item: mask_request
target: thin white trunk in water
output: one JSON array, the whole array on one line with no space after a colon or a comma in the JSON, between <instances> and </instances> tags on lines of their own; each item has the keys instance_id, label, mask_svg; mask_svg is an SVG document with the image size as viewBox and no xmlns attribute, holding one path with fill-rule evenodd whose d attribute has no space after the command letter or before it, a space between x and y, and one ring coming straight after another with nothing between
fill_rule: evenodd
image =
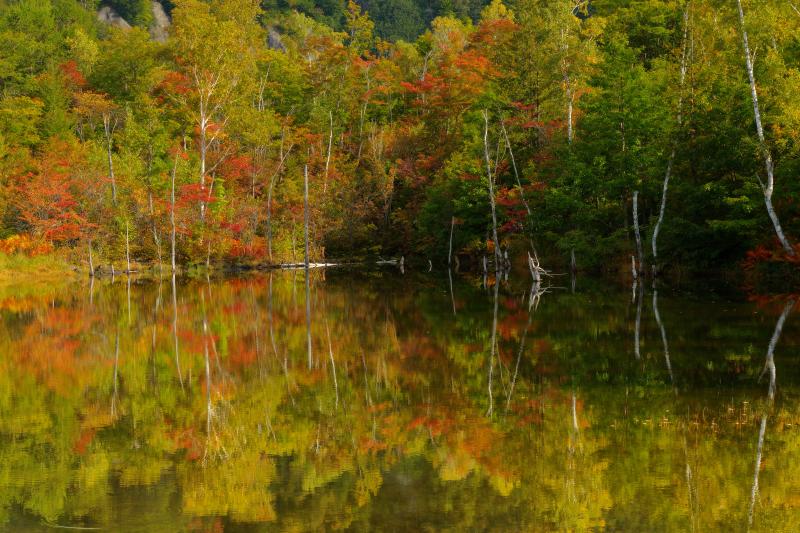
<instances>
[{"instance_id":1,"label":"thin white trunk in water","mask_svg":"<svg viewBox=\"0 0 800 533\"><path fill-rule=\"evenodd\" d=\"M635 322L634 341L634 353L637 360L641 359L641 348L640 335L641 321L642 307L644 292L644 284L642 283L637 290L637 281L634 281L633 288L637 298L637 306Z\"/></svg>"},{"instance_id":2,"label":"thin white trunk in water","mask_svg":"<svg viewBox=\"0 0 800 533\"><path fill-rule=\"evenodd\" d=\"M112 201L114 205L116 205L117 199L117 192L112 155L112 143L113 126L111 123L111 118L110 114L106 113L103 116L104 132L106 141L107 155L108 173L112 188Z\"/></svg>"},{"instance_id":3,"label":"thin white trunk in water","mask_svg":"<svg viewBox=\"0 0 800 533\"><path fill-rule=\"evenodd\" d=\"M111 413L112 417L116 417L116 407L118 391L118 370L119 348L119 332L117 329L115 340L115 348L114 367L113 376L114 380L113 383L114 387L112 399L111 409Z\"/></svg>"},{"instance_id":4,"label":"thin white trunk in water","mask_svg":"<svg viewBox=\"0 0 800 533\"><path fill-rule=\"evenodd\" d=\"M658 218L654 227L651 241L653 257L653 272L655 276L657 272L657 240L664 217L669 182L676 153L677 145L677 137L673 141L672 147L668 161L662 188L662 196ZM686 62L688 35L688 26L689 4L688 2L683 15L684 30L683 34L680 73L679 96L678 107L677 122L679 129L682 125L683 88L684 88L687 67Z\"/></svg>"},{"instance_id":5,"label":"thin white trunk in water","mask_svg":"<svg viewBox=\"0 0 800 533\"><path fill-rule=\"evenodd\" d=\"M175 184L178 159L178 154L176 154L171 175L171 207L170 211L171 233L171 263L173 278L174 280L174 274L176 270L176 234L175 211Z\"/></svg>"},{"instance_id":6,"label":"thin white trunk in water","mask_svg":"<svg viewBox=\"0 0 800 533\"><path fill-rule=\"evenodd\" d=\"M762 372L762 377L765 373L769 373L770 382L769 383L768 396L770 400L774 399L776 387L776 369L774 361L774 352L781 335L786 320L794 307L795 301L790 299L786 304L782 313L777 322L769 344L766 359L764 370Z\"/></svg>"},{"instance_id":7,"label":"thin white trunk in water","mask_svg":"<svg viewBox=\"0 0 800 533\"><path fill-rule=\"evenodd\" d=\"M325 320L325 324L328 343L329 351L329 356L332 368L332 375L334 384L335 394L335 404L338 409L339 399L338 384L336 370L336 366L333 352L329 326L326 314Z\"/></svg>"},{"instance_id":8,"label":"thin white trunk in water","mask_svg":"<svg viewBox=\"0 0 800 533\"><path fill-rule=\"evenodd\" d=\"M455 219L454 215L451 219L450 237L449 242L448 263L448 267L451 263L452 256L453 236Z\"/></svg>"},{"instance_id":9,"label":"thin white trunk in water","mask_svg":"<svg viewBox=\"0 0 800 533\"><path fill-rule=\"evenodd\" d=\"M642 245L639 225L638 208L638 198L639 190L633 192L633 221L636 244L637 252L637 261L638 265L635 264L636 270L641 270L643 252L642 251Z\"/></svg>"},{"instance_id":10,"label":"thin white trunk in water","mask_svg":"<svg viewBox=\"0 0 800 533\"><path fill-rule=\"evenodd\" d=\"M131 272L130 258L129 237L129 225L126 219L126 263L127 269L126 274L129 276Z\"/></svg>"},{"instance_id":11,"label":"thin white trunk in water","mask_svg":"<svg viewBox=\"0 0 800 533\"><path fill-rule=\"evenodd\" d=\"M207 147L207 128L209 124L209 118L207 115L206 107L204 99L201 97L199 106L200 130L199 146L200 158L200 177L201 191L205 192ZM200 205L201 220L204 220L205 216L205 202L201 200Z\"/></svg>"},{"instance_id":12,"label":"thin white trunk in water","mask_svg":"<svg viewBox=\"0 0 800 533\"><path fill-rule=\"evenodd\" d=\"M271 208L274 189L275 184L280 177L281 172L286 159L292 151L294 144L291 144L286 151L284 151L283 144L283 132L282 134L279 163L278 166L270 178L269 182L267 200L267 207L266 220L268 257L271 264L273 259L272 248L272 229L271 220L272 208Z\"/></svg>"},{"instance_id":13,"label":"thin white trunk in water","mask_svg":"<svg viewBox=\"0 0 800 533\"><path fill-rule=\"evenodd\" d=\"M750 87L757 133L760 147L764 161L767 178L766 183L760 181L768 214L773 224L777 236L783 248L788 255L793 256L797 254L785 235L772 203L772 197L774 189L774 170L772 157L766 142L761 119L753 67L745 24L741 0L737 0L738 12L742 35L746 66Z\"/></svg>"},{"instance_id":14,"label":"thin white trunk in water","mask_svg":"<svg viewBox=\"0 0 800 533\"><path fill-rule=\"evenodd\" d=\"M172 296L173 318L172 330L174 343L174 347L176 367L177 372L181 386L183 389L183 384L179 353L179 344L177 331L178 327L177 300L177 293L175 272L174 270L171 278L172 284Z\"/></svg>"},{"instance_id":15,"label":"thin white trunk in water","mask_svg":"<svg viewBox=\"0 0 800 533\"><path fill-rule=\"evenodd\" d=\"M332 111L329 111L330 127L328 143L326 161L324 174L323 187L323 192L326 193L327 191L327 183L329 172L329 168L331 156L332 147L333 131L333 120Z\"/></svg>"},{"instance_id":16,"label":"thin white trunk in water","mask_svg":"<svg viewBox=\"0 0 800 533\"><path fill-rule=\"evenodd\" d=\"M569 68L567 59L568 49L568 44L566 40L566 32L562 27L561 32L561 42L562 53L561 66L565 92L565 97L567 105L567 122L568 144L571 144L573 140L573 104L574 98L571 86L571 80L569 74Z\"/></svg>"},{"instance_id":17,"label":"thin white trunk in water","mask_svg":"<svg viewBox=\"0 0 800 533\"><path fill-rule=\"evenodd\" d=\"M753 482L751 490L751 496L748 514L748 531L753 521L755 501L759 490L759 475L761 467L763 446L767 421L767 415L765 412L762 416L760 427L755 464Z\"/></svg>"},{"instance_id":18,"label":"thin white trunk in water","mask_svg":"<svg viewBox=\"0 0 800 533\"><path fill-rule=\"evenodd\" d=\"M92 254L92 243L91 238L88 243L88 248L89 270L89 275L90 277L94 277L93 255Z\"/></svg>"},{"instance_id":19,"label":"thin white trunk in water","mask_svg":"<svg viewBox=\"0 0 800 533\"><path fill-rule=\"evenodd\" d=\"M493 413L493 380L494 360L496 352L497 344L496 336L497 332L498 314L498 300L499 280L496 279L494 289L493 316L490 355L488 374L488 401L487 416L491 417Z\"/></svg>"},{"instance_id":20,"label":"thin white trunk in water","mask_svg":"<svg viewBox=\"0 0 800 533\"><path fill-rule=\"evenodd\" d=\"M211 398L211 391L212 385L211 380L208 341L209 331L205 305L204 293L201 292L203 319L204 354L206 386L206 397L207 419L206 430L207 436L211 434L211 420L213 412Z\"/></svg>"},{"instance_id":21,"label":"thin white trunk in water","mask_svg":"<svg viewBox=\"0 0 800 533\"><path fill-rule=\"evenodd\" d=\"M309 216L308 193L308 165L306 164L304 168L304 239L305 243L304 256L305 283L306 287L306 316L308 369L312 368L313 364L312 348L311 327L310 293L309 250Z\"/></svg>"},{"instance_id":22,"label":"thin white trunk in water","mask_svg":"<svg viewBox=\"0 0 800 533\"><path fill-rule=\"evenodd\" d=\"M520 191L520 198L526 210L528 217L527 223L529 227L530 225L532 217L532 211L528 203L522 186L510 141L503 121L501 119L500 123L506 146L512 163L512 167L517 185ZM531 249L534 255L537 255L535 247L533 243L533 232L532 228L528 227Z\"/></svg>"},{"instance_id":23,"label":"thin white trunk in water","mask_svg":"<svg viewBox=\"0 0 800 533\"><path fill-rule=\"evenodd\" d=\"M499 243L497 229L497 222L495 198L494 187L494 179L489 151L488 132L489 127L488 110L483 110L484 126L484 153L487 170L488 192L489 192L492 221L492 234L494 242L495 264L497 269L499 269L500 261Z\"/></svg>"},{"instance_id":24,"label":"thin white trunk in water","mask_svg":"<svg viewBox=\"0 0 800 533\"><path fill-rule=\"evenodd\" d=\"M666 330L661 319L658 307L657 294L657 289L653 288L652 304L655 318L661 334L666 366L668 371L671 383L674 385L674 376L672 370L667 337Z\"/></svg>"}]
</instances>

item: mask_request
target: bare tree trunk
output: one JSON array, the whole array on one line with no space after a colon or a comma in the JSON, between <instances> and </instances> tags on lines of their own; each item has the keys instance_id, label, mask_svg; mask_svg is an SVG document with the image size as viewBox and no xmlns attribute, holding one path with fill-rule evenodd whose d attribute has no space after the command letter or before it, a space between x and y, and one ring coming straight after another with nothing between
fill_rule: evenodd
<instances>
[{"instance_id":1,"label":"bare tree trunk","mask_svg":"<svg viewBox=\"0 0 800 533\"><path fill-rule=\"evenodd\" d=\"M796 256L795 251L784 233L772 203L772 197L774 189L774 170L772 157L766 142L760 115L756 84L745 24L741 0L737 0L738 14L741 27L746 66L749 80L757 134L765 166L767 177L766 183L760 181L768 214L772 222L777 236L785 252L790 256Z\"/></svg>"},{"instance_id":2,"label":"bare tree trunk","mask_svg":"<svg viewBox=\"0 0 800 533\"><path fill-rule=\"evenodd\" d=\"M201 301L203 317L203 333L204 353L206 388L206 396L207 418L206 430L207 436L211 434L211 419L212 415L211 390L212 386L211 379L209 354L208 343L208 338L209 334L204 292L201 291Z\"/></svg>"},{"instance_id":3,"label":"bare tree trunk","mask_svg":"<svg viewBox=\"0 0 800 533\"><path fill-rule=\"evenodd\" d=\"M655 277L657 274L657 240L664 217L669 183L676 153L678 140L676 136L673 140L672 147L668 161L662 188L662 197L659 211L659 215L653 230L651 241L653 257L653 265L652 272ZM689 2L684 10L683 19L684 27L682 45L680 73L679 94L677 121L679 129L682 125L683 92L687 68L686 63L688 36L688 28Z\"/></svg>"},{"instance_id":4,"label":"bare tree trunk","mask_svg":"<svg viewBox=\"0 0 800 533\"><path fill-rule=\"evenodd\" d=\"M304 168L304 239L305 243L304 256L305 283L306 287L306 318L307 340L308 364L308 368L311 369L313 365L312 347L311 326L310 286L309 257L309 213L308 190L308 165L306 164Z\"/></svg>"},{"instance_id":5,"label":"bare tree trunk","mask_svg":"<svg viewBox=\"0 0 800 533\"><path fill-rule=\"evenodd\" d=\"M89 239L88 245L88 249L89 271L89 276L93 278L94 276L94 271L92 249L92 241L93 240Z\"/></svg>"},{"instance_id":6,"label":"bare tree trunk","mask_svg":"<svg viewBox=\"0 0 800 533\"><path fill-rule=\"evenodd\" d=\"M641 266L643 261L643 256L638 213L638 190L633 192L633 221L637 252L638 270L641 270Z\"/></svg>"},{"instance_id":7,"label":"bare tree trunk","mask_svg":"<svg viewBox=\"0 0 800 533\"><path fill-rule=\"evenodd\" d=\"M200 154L200 177L201 191L205 192L206 172L207 146L207 129L209 121L209 117L207 115L206 106L203 97L201 97L199 106L200 130L199 148ZM200 207L201 221L204 221L205 217L205 202L201 200Z\"/></svg>"},{"instance_id":8,"label":"bare tree trunk","mask_svg":"<svg viewBox=\"0 0 800 533\"><path fill-rule=\"evenodd\" d=\"M111 413L112 417L116 417L116 407L118 391L118 370L119 348L119 330L117 329L115 340L115 354L114 358L113 381L113 394L111 406Z\"/></svg>"},{"instance_id":9,"label":"bare tree trunk","mask_svg":"<svg viewBox=\"0 0 800 533\"><path fill-rule=\"evenodd\" d=\"M267 200L267 215L266 219L267 231L267 237L268 257L271 264L273 259L272 248L272 227L271 223L272 207L272 200L275 183L280 177L281 172L286 159L292 151L294 144L291 144L286 151L284 151L283 144L283 132L280 147L279 162L278 166L270 178L269 182Z\"/></svg>"},{"instance_id":10,"label":"bare tree trunk","mask_svg":"<svg viewBox=\"0 0 800 533\"><path fill-rule=\"evenodd\" d=\"M452 216L451 219L450 237L449 241L448 264L449 267L451 264L452 256L453 238L455 218L456 217Z\"/></svg>"},{"instance_id":11,"label":"bare tree trunk","mask_svg":"<svg viewBox=\"0 0 800 533\"><path fill-rule=\"evenodd\" d=\"M334 384L335 394L335 404L338 409L339 402L339 394L335 360L332 348L332 344L330 334L330 330L328 324L327 317L326 313L325 320L325 324L328 343L329 351L329 356L332 368L332 375Z\"/></svg>"},{"instance_id":12,"label":"bare tree trunk","mask_svg":"<svg viewBox=\"0 0 800 533\"><path fill-rule=\"evenodd\" d=\"M499 279L495 281L494 292L493 315L491 342L489 367L488 372L488 403L487 416L491 417L493 413L493 378L494 362L496 351L497 341L496 339L497 327Z\"/></svg>"},{"instance_id":13,"label":"bare tree trunk","mask_svg":"<svg viewBox=\"0 0 800 533\"><path fill-rule=\"evenodd\" d=\"M332 111L329 110L330 126L328 143L327 152L324 175L323 186L323 193L327 193L327 183L329 172L329 168L331 156L332 149L333 129L333 120Z\"/></svg>"},{"instance_id":14,"label":"bare tree trunk","mask_svg":"<svg viewBox=\"0 0 800 533\"><path fill-rule=\"evenodd\" d=\"M179 350L179 344L177 331L178 327L177 302L177 293L175 272L173 270L171 281L172 279L172 293L173 315L173 321L172 328L174 344L175 359L177 372L182 389L183 387L183 382L180 363Z\"/></svg>"},{"instance_id":15,"label":"bare tree trunk","mask_svg":"<svg viewBox=\"0 0 800 533\"><path fill-rule=\"evenodd\" d=\"M513 377L509 388L506 405L505 412L508 413L513 395L518 374L519 367L522 355L524 351L527 336L532 320L532 312L529 308L528 320L522 334L514 371Z\"/></svg>"},{"instance_id":16,"label":"bare tree trunk","mask_svg":"<svg viewBox=\"0 0 800 533\"><path fill-rule=\"evenodd\" d=\"M506 146L509 152L516 182L520 192L520 198L526 210L528 217L526 225L529 235L531 250L535 256L537 253L533 241L532 216L532 211L526 198L524 190L522 186L510 141L503 121L501 119L500 123Z\"/></svg>"},{"instance_id":17,"label":"bare tree trunk","mask_svg":"<svg viewBox=\"0 0 800 533\"><path fill-rule=\"evenodd\" d=\"M126 265L127 269L126 274L130 277L131 270L130 259L129 236L129 225L127 219L125 224L126 230Z\"/></svg>"},{"instance_id":18,"label":"bare tree trunk","mask_svg":"<svg viewBox=\"0 0 800 533\"><path fill-rule=\"evenodd\" d=\"M785 305L784 309L777 322L769 344L766 359L764 370L762 372L762 376L769 371L770 379L768 392L768 396L770 400L774 399L776 387L776 369L774 361L774 350L780 338L786 320L794 307L795 301L790 298Z\"/></svg>"},{"instance_id":19,"label":"bare tree trunk","mask_svg":"<svg viewBox=\"0 0 800 533\"><path fill-rule=\"evenodd\" d=\"M635 322L634 341L634 353L637 360L641 359L640 346L640 337L641 319L644 290L643 282L640 286L637 293L636 287L638 282L634 280L634 291L637 296L637 306Z\"/></svg>"},{"instance_id":20,"label":"bare tree trunk","mask_svg":"<svg viewBox=\"0 0 800 533\"><path fill-rule=\"evenodd\" d=\"M174 275L176 271L176 234L175 211L175 184L178 161L178 154L176 154L171 175L171 207L170 211L171 233L171 264L173 276L173 286L174 284Z\"/></svg>"},{"instance_id":21,"label":"bare tree trunk","mask_svg":"<svg viewBox=\"0 0 800 533\"><path fill-rule=\"evenodd\" d=\"M662 322L658 308L657 295L657 290L654 286L653 291L652 304L655 318L661 334L666 366L668 371L671 383L674 385L674 376L672 370L667 337L666 330Z\"/></svg>"},{"instance_id":22,"label":"bare tree trunk","mask_svg":"<svg viewBox=\"0 0 800 533\"><path fill-rule=\"evenodd\" d=\"M450 292L451 298L451 302L453 311L453 315L456 316L456 308L454 296L452 277L452 271L449 267L448 270L448 275Z\"/></svg>"},{"instance_id":23,"label":"bare tree trunk","mask_svg":"<svg viewBox=\"0 0 800 533\"><path fill-rule=\"evenodd\" d=\"M755 502L759 488L759 475L761 466L763 445L765 435L767 420L767 415L765 412L762 416L759 433L756 457L750 503L748 513L748 529L752 525L753 519Z\"/></svg>"},{"instance_id":24,"label":"bare tree trunk","mask_svg":"<svg viewBox=\"0 0 800 533\"><path fill-rule=\"evenodd\" d=\"M148 203L151 220L151 228L156 248L159 268L159 273L163 273L163 261L160 236L156 226L156 220L153 205L153 197L152 190L148 189Z\"/></svg>"},{"instance_id":25,"label":"bare tree trunk","mask_svg":"<svg viewBox=\"0 0 800 533\"><path fill-rule=\"evenodd\" d=\"M574 98L571 86L571 82L569 74L569 68L567 60L568 46L565 36L565 30L561 29L561 38L562 42L561 46L563 55L561 62L562 76L565 89L565 96L567 107L567 122L568 144L572 145L573 137L573 104Z\"/></svg>"},{"instance_id":26,"label":"bare tree trunk","mask_svg":"<svg viewBox=\"0 0 800 533\"><path fill-rule=\"evenodd\" d=\"M112 202L115 206L117 202L117 192L112 155L112 147L113 143L112 139L113 131L113 127L111 123L111 117L109 113L104 113L103 116L104 131L106 143L107 160L108 168L108 175L111 182L112 190Z\"/></svg>"},{"instance_id":27,"label":"bare tree trunk","mask_svg":"<svg viewBox=\"0 0 800 533\"><path fill-rule=\"evenodd\" d=\"M489 193L492 218L492 234L494 242L495 263L496 269L500 269L500 261L499 242L497 230L497 222L494 187L494 179L489 151L488 132L489 125L488 110L483 110L484 126L484 153L487 170L488 191Z\"/></svg>"}]
</instances>

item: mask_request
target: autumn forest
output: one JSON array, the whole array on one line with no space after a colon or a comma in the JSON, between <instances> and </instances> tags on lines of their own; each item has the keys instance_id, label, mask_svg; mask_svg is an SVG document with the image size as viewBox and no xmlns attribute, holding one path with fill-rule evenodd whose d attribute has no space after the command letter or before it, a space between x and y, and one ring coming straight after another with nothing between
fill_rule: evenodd
<instances>
[{"instance_id":1,"label":"autumn forest","mask_svg":"<svg viewBox=\"0 0 800 533\"><path fill-rule=\"evenodd\" d=\"M509 250L513 259L530 253L561 269L574 258L581 269L614 271L628 269L672 271L735 270L762 262L793 265L796 259L800 110L794 97L800 88L800 13L791 2L775 0L760 3L708 0L494 1L487 5L431 4L425 11L411 1L360 4L179 0L168 3L23 0L0 3L0 247L6 254L61 254L83 270L211 266L272 265L302 262L306 232L311 262L405 257L424 265L499 263Z\"/></svg>"},{"instance_id":2,"label":"autumn forest","mask_svg":"<svg viewBox=\"0 0 800 533\"><path fill-rule=\"evenodd\" d=\"M782 0L0 0L0 531L37 532L65 529L125 532L320 531L794 531L800 520L800 324L795 316L800 270L800 2Z\"/></svg>"}]
</instances>

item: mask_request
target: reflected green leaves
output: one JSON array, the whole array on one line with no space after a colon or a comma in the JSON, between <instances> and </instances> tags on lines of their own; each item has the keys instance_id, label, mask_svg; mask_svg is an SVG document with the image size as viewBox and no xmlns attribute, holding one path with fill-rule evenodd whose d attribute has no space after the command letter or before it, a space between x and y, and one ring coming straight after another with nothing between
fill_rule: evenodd
<instances>
[{"instance_id":1,"label":"reflected green leaves","mask_svg":"<svg viewBox=\"0 0 800 533\"><path fill-rule=\"evenodd\" d=\"M53 294L25 293L4 300L0 321L0 518L10 530L46 530L49 524L126 530L207 531L248 524L256 530L306 531L326 529L394 530L413 522L422 530L594 530L659 531L747 530L781 531L800 521L797 454L800 449L799 330L788 313L772 357L777 373L775 401L768 402L769 376L757 381L784 303L707 302L644 289L632 301L629 289L553 290L529 310L529 288L501 282L443 278L333 270L311 273L311 359L308 363L304 276L289 271L218 280L177 280L174 293L171 281L98 281ZM633 352L639 313L639 359Z\"/></svg>"}]
</instances>

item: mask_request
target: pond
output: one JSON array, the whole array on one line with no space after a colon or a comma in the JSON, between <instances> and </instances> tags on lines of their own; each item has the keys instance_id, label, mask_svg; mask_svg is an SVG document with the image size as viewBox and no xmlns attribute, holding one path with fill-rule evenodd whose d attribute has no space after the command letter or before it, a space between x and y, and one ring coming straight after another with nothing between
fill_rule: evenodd
<instances>
[{"instance_id":1,"label":"pond","mask_svg":"<svg viewBox=\"0 0 800 533\"><path fill-rule=\"evenodd\" d=\"M0 529L51 532L55 526L113 531L483 531L791 531L800 521L800 325L791 313L793 301L680 293L641 285L631 289L579 278L574 289L564 277L554 281L567 287L532 293L524 275L500 282L456 275L330 269L311 271L308 316L304 271L284 271L225 278L85 281L50 291L6 291L0 302Z\"/></svg>"}]
</instances>

